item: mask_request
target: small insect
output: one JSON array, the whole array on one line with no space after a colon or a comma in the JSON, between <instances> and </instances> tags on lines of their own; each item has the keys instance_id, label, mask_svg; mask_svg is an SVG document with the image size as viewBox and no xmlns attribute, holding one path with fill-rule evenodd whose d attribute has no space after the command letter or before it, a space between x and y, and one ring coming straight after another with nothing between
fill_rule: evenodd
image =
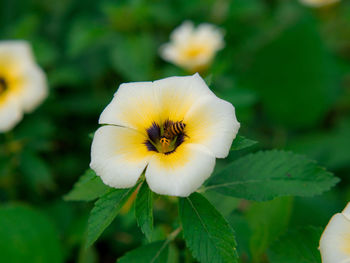
<instances>
[{"instance_id":1,"label":"small insect","mask_svg":"<svg viewBox=\"0 0 350 263\"><path fill-rule=\"evenodd\" d=\"M186 126L186 124L181 121L175 122L170 121L166 121L164 125L164 132L162 137L166 138L170 140L182 133L183 133Z\"/></svg>"},{"instance_id":2,"label":"small insect","mask_svg":"<svg viewBox=\"0 0 350 263\"><path fill-rule=\"evenodd\" d=\"M184 132L184 130L186 126L186 124L181 121L175 122L170 121L166 121L164 124L164 131L162 137L160 138L160 142L162 146L163 152L165 152L169 151L170 144L173 139L177 136Z\"/></svg>"}]
</instances>

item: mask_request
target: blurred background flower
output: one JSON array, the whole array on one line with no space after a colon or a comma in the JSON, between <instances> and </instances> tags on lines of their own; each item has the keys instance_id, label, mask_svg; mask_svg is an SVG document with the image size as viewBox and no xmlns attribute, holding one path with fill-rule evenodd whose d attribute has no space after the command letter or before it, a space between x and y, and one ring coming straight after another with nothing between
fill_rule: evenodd
<instances>
[{"instance_id":1,"label":"blurred background flower","mask_svg":"<svg viewBox=\"0 0 350 263\"><path fill-rule=\"evenodd\" d=\"M170 36L171 42L162 46L160 50L161 56L166 60L186 69L191 73L205 71L210 65L217 51L218 51L224 47L223 31L211 24L205 23L200 24L196 29L191 21L186 21L172 32Z\"/></svg>"},{"instance_id":2,"label":"blurred background flower","mask_svg":"<svg viewBox=\"0 0 350 263\"><path fill-rule=\"evenodd\" d=\"M27 42L23 41L0 41L0 132L5 132L11 129L21 120L23 112L31 112L46 98L47 94L46 76L39 66L35 63L31 48Z\"/></svg>"}]
</instances>

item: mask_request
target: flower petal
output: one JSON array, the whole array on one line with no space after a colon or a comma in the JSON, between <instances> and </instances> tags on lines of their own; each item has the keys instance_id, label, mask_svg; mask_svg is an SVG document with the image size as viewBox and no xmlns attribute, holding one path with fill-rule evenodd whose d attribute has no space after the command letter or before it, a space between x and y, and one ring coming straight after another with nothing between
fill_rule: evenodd
<instances>
[{"instance_id":1,"label":"flower petal","mask_svg":"<svg viewBox=\"0 0 350 263\"><path fill-rule=\"evenodd\" d=\"M137 129L140 131L151 126L153 122L158 120L158 107L154 89L152 82L133 82L131 83L121 84L113 99L101 114L99 121L100 124L112 124Z\"/></svg>"},{"instance_id":2,"label":"flower petal","mask_svg":"<svg viewBox=\"0 0 350 263\"><path fill-rule=\"evenodd\" d=\"M350 202L349 202L342 212L343 215L349 220L350 220Z\"/></svg>"},{"instance_id":3,"label":"flower petal","mask_svg":"<svg viewBox=\"0 0 350 263\"><path fill-rule=\"evenodd\" d=\"M132 187L137 181L139 177L145 168L149 159L153 153L147 150L145 143L146 137L142 134L132 129L128 128L112 126L102 126L96 132L92 144L90 167L99 175L105 184L117 188L125 188Z\"/></svg>"},{"instance_id":4,"label":"flower petal","mask_svg":"<svg viewBox=\"0 0 350 263\"><path fill-rule=\"evenodd\" d=\"M167 155L161 154L154 154L150 160L145 174L147 182L151 190L159 194L185 197L196 191L211 174L215 165L215 157L202 146L193 144L182 144L172 153Z\"/></svg>"},{"instance_id":5,"label":"flower petal","mask_svg":"<svg viewBox=\"0 0 350 263\"><path fill-rule=\"evenodd\" d=\"M101 115L99 122L101 124L113 124L133 128L143 132L152 125L152 122L161 123L168 119L175 121L179 121L183 119L186 113L198 99L204 96L213 94L198 73L192 76L180 77L171 77L151 82L140 82L121 84L112 101L105 109Z\"/></svg>"},{"instance_id":6,"label":"flower petal","mask_svg":"<svg viewBox=\"0 0 350 263\"><path fill-rule=\"evenodd\" d=\"M23 114L17 99L9 94L5 94L6 97L4 97L0 98L0 132L6 132L12 129L22 118Z\"/></svg>"},{"instance_id":7,"label":"flower petal","mask_svg":"<svg viewBox=\"0 0 350 263\"><path fill-rule=\"evenodd\" d=\"M20 94L19 98L21 101L22 106L25 112L30 112L34 110L48 95L48 91L46 77L43 71L37 65L33 64L28 66L23 71L20 76L17 77L16 84L20 87L16 88Z\"/></svg>"},{"instance_id":8,"label":"flower petal","mask_svg":"<svg viewBox=\"0 0 350 263\"><path fill-rule=\"evenodd\" d=\"M236 118L235 110L232 104L226 101L222 100L215 96L206 96L197 102L185 116L184 121L186 124L185 132L188 137L187 141L190 143L200 144L206 147L218 158L225 158L228 154L233 140L238 132L240 125Z\"/></svg>"},{"instance_id":9,"label":"flower petal","mask_svg":"<svg viewBox=\"0 0 350 263\"><path fill-rule=\"evenodd\" d=\"M323 234L320 241L320 249L323 263L346 263L350 262L350 221L342 214L338 213L332 217Z\"/></svg>"},{"instance_id":10,"label":"flower petal","mask_svg":"<svg viewBox=\"0 0 350 263\"><path fill-rule=\"evenodd\" d=\"M180 44L184 44L188 43L188 42L193 35L194 31L194 26L192 22L190 21L186 21L184 22L172 32L170 37L173 42Z\"/></svg>"}]
</instances>

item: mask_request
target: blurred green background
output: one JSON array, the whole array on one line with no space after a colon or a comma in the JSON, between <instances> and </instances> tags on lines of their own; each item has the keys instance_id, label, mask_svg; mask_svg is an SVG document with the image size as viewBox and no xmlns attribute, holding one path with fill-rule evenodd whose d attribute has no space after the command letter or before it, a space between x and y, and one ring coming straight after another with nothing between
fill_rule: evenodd
<instances>
[{"instance_id":1,"label":"blurred green background","mask_svg":"<svg viewBox=\"0 0 350 263\"><path fill-rule=\"evenodd\" d=\"M218 96L231 102L235 107L241 126L240 134L257 141L260 149L281 148L295 151L316 160L343 180L336 188L324 195L312 198L280 198L266 203L256 203L228 198L208 196L235 229L242 262L279 262L277 239L299 227L313 226L316 238L313 242L317 245L319 234L332 215L342 209L350 198L350 186L348 176L350 172L350 1L343 1L337 4L317 9L306 8L296 0L167 0L91 1L65 0L59 1L29 0L0 0L0 39L26 39L32 44L38 62L44 69L49 80L50 95L43 105L23 120L13 131L0 136L0 262L57 262L102 263L113 262L127 251L146 241L136 225L132 209L119 216L92 248L84 249L87 218L92 204L63 201L62 196L68 192L76 180L89 167L91 136L98 126L97 119L122 82L154 80L175 75L187 75L185 71L162 60L158 51L161 44L168 42L171 31L185 20L191 20L195 23L209 22L217 25L225 30L225 48L218 53L212 65L204 77L211 82L210 87ZM159 197L155 204L156 239L163 238L176 218L175 202ZM180 240L178 246L171 246L169 262L195 262ZM243 153L237 152L231 159L239 157Z\"/></svg>"}]
</instances>

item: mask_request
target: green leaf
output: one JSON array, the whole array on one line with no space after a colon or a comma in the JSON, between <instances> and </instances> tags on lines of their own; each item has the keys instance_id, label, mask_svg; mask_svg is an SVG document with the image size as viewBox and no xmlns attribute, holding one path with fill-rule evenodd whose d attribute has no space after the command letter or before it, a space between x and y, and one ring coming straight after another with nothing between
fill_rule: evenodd
<instances>
[{"instance_id":1,"label":"green leaf","mask_svg":"<svg viewBox=\"0 0 350 263\"><path fill-rule=\"evenodd\" d=\"M127 253L121 258L116 261L119 263L162 263L167 262L168 254L168 244L167 240L163 241L159 241L142 246L131 251Z\"/></svg>"},{"instance_id":2,"label":"green leaf","mask_svg":"<svg viewBox=\"0 0 350 263\"><path fill-rule=\"evenodd\" d=\"M315 162L310 160L303 156L288 152L276 150L270 151L262 151L252 154L247 155L233 162L213 175L209 180L204 190L214 190L228 196L260 201L273 199L278 196L311 196L323 193L335 185L340 180L323 168L318 166Z\"/></svg>"},{"instance_id":3,"label":"green leaf","mask_svg":"<svg viewBox=\"0 0 350 263\"><path fill-rule=\"evenodd\" d=\"M22 263L25 262L47 262L58 263L63 262L62 257L62 253L59 242L58 233L51 221L43 214L31 208L18 205L8 205L0 207L0 262Z\"/></svg>"},{"instance_id":4,"label":"green leaf","mask_svg":"<svg viewBox=\"0 0 350 263\"><path fill-rule=\"evenodd\" d=\"M182 224L184 238L188 247L190 248L194 256L202 263L237 262L236 244L234 236L234 232L230 226L219 212L201 195L197 193L193 193L190 197L180 199L179 210L180 217Z\"/></svg>"},{"instance_id":5,"label":"green leaf","mask_svg":"<svg viewBox=\"0 0 350 263\"><path fill-rule=\"evenodd\" d=\"M93 170L89 169L83 174L75 184L73 188L69 193L64 196L64 200L69 201L91 201L101 196L107 192L110 188L102 182L102 180L97 176Z\"/></svg>"},{"instance_id":6,"label":"green leaf","mask_svg":"<svg viewBox=\"0 0 350 263\"><path fill-rule=\"evenodd\" d=\"M153 227L153 194L151 190L149 188L146 182L143 182L143 183L137 195L135 203L135 213L137 222L140 227L142 231L146 236L146 238L150 241L152 237Z\"/></svg>"},{"instance_id":7,"label":"green leaf","mask_svg":"<svg viewBox=\"0 0 350 263\"><path fill-rule=\"evenodd\" d=\"M112 189L102 196L95 203L95 205L91 212L89 217L88 224L87 247L93 244L101 234L111 223L117 215L122 207L137 187L137 185L132 188L126 189Z\"/></svg>"},{"instance_id":8,"label":"green leaf","mask_svg":"<svg viewBox=\"0 0 350 263\"><path fill-rule=\"evenodd\" d=\"M261 39L255 39L254 43L263 43L256 52L250 55L253 60L252 64L246 75L246 86L251 87L257 91L261 97L263 109L276 123L293 128L309 127L320 121L329 110L330 105L334 102L339 92L340 82L335 61L325 44L319 32L318 25L314 18L306 16L284 24L288 25L285 30L281 30L281 25L265 31Z\"/></svg>"},{"instance_id":9,"label":"green leaf","mask_svg":"<svg viewBox=\"0 0 350 263\"><path fill-rule=\"evenodd\" d=\"M257 144L259 142L252 140L248 139L242 136L237 136L234 140L231 147L231 151L235 151L250 147Z\"/></svg>"},{"instance_id":10,"label":"green leaf","mask_svg":"<svg viewBox=\"0 0 350 263\"><path fill-rule=\"evenodd\" d=\"M322 228L310 227L304 227L296 230L289 231L286 235L283 236L272 245L269 250L268 253L269 262L274 263L281 263L279 262L288 263L321 263L320 253L318 250L319 242L322 232Z\"/></svg>"},{"instance_id":11,"label":"green leaf","mask_svg":"<svg viewBox=\"0 0 350 263\"><path fill-rule=\"evenodd\" d=\"M44 161L41 157L34 152L28 150L24 150L21 155L20 168L21 172L24 177L26 184L30 187L35 191L39 191L43 188L48 189L52 189L54 186L50 169L48 165Z\"/></svg>"},{"instance_id":12,"label":"green leaf","mask_svg":"<svg viewBox=\"0 0 350 263\"><path fill-rule=\"evenodd\" d=\"M291 197L282 197L272 200L272 201L255 203L250 207L247 213L246 217L252 233L250 240L250 250L253 258L253 262L260 262L262 254L264 253L271 244L274 241L285 231L288 225L291 214L293 201Z\"/></svg>"}]
</instances>

